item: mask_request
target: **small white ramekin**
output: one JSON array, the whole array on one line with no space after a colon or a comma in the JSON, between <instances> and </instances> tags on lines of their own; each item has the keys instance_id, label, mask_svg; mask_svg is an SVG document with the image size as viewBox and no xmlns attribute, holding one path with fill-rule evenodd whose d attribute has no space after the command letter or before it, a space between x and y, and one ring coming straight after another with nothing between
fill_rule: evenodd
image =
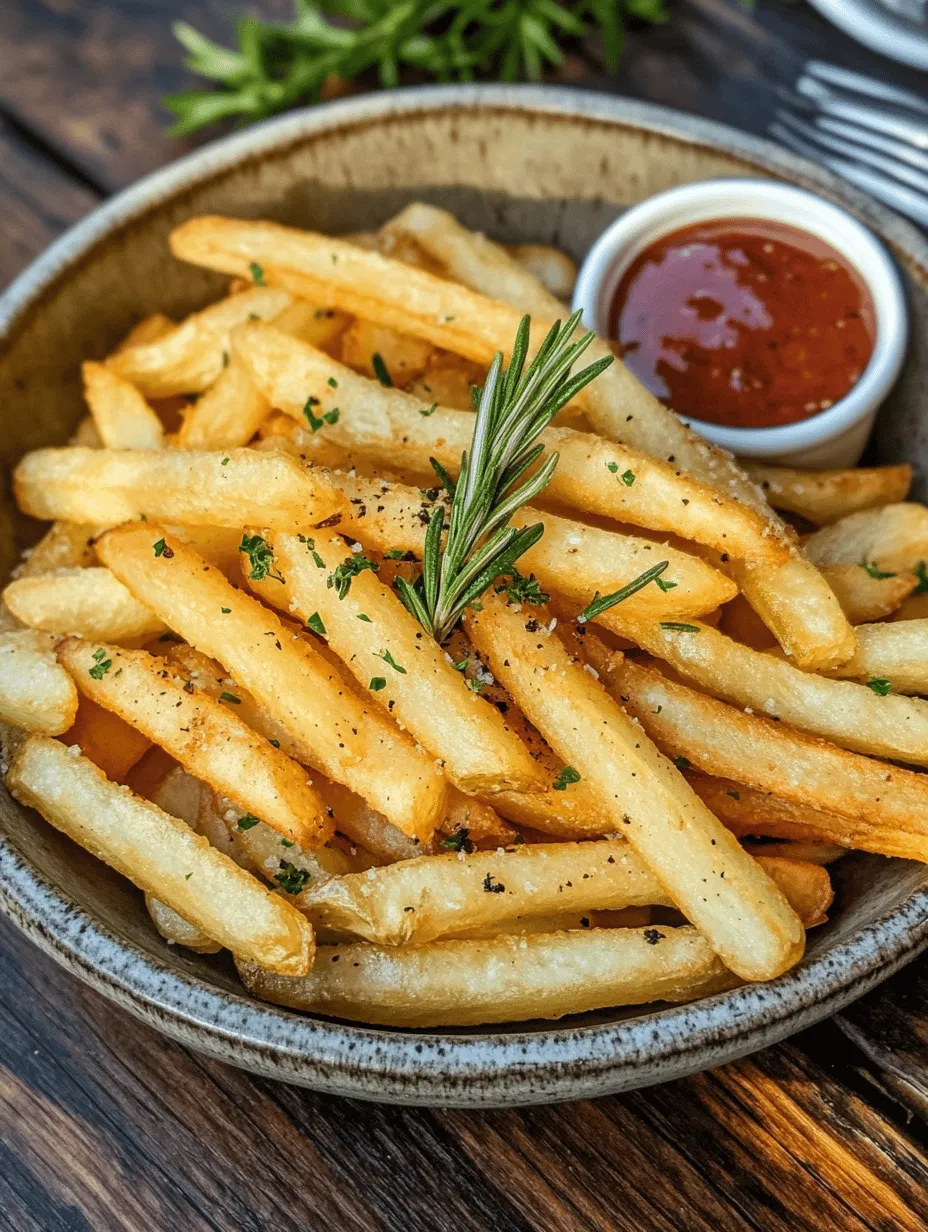
<instances>
[{"instance_id":1,"label":"small white ramekin","mask_svg":"<svg viewBox=\"0 0 928 1232\"><path fill-rule=\"evenodd\" d=\"M573 299L573 310L582 309L585 325L607 337L609 307L623 273L645 247L671 231L717 218L769 219L806 231L828 243L859 273L872 298L875 316L874 350L866 369L851 391L832 407L798 423L755 429L735 428L698 420L689 421L698 433L738 455L810 467L854 466L863 452L878 409L898 376L904 357L908 335L908 313L901 280L889 254L875 236L848 213L813 194L791 186L760 179L727 179L697 182L663 192L629 209L597 239L580 269Z\"/></svg>"}]
</instances>

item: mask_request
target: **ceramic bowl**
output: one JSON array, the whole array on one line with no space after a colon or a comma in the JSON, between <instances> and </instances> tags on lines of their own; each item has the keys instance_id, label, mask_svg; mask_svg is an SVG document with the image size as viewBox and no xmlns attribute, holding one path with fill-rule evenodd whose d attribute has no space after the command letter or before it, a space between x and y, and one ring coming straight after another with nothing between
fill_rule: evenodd
<instances>
[{"instance_id":1,"label":"ceramic bowl","mask_svg":"<svg viewBox=\"0 0 928 1232\"><path fill-rule=\"evenodd\" d=\"M363 97L287 116L210 146L149 178L102 207L61 239L0 300L0 454L9 467L30 447L63 442L81 414L78 361L107 354L137 318L158 308L178 317L221 293L222 280L172 261L165 242L171 227L200 212L265 217L335 232L370 229L412 199L432 200L499 240L553 242L580 258L603 229L631 204L678 184L726 176L774 178L821 192L875 230L900 262L909 295L913 340L904 370L877 423L874 457L917 462L927 455L928 246L913 228L823 172L764 141L667 110L587 93L538 87L437 87ZM244 994L228 961L168 947L150 925L139 893L3 793L0 797L0 906L41 948L84 981L148 1024L194 1049L270 1077L361 1098L423 1104L494 1106L588 1097L666 1080L733 1059L809 1025L877 985L928 944L928 891L922 866L858 855L840 864L832 923L811 934L808 955L796 969L767 985L746 987L687 1006L610 1012L488 1030L410 1032L370 1028L302 1015L256 1002ZM34 530L7 509L0 538L7 562Z\"/></svg>"}]
</instances>

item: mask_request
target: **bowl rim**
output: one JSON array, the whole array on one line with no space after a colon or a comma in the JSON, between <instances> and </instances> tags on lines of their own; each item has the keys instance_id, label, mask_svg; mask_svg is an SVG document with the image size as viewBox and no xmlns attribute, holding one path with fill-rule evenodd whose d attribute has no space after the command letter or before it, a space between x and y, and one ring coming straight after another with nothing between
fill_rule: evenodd
<instances>
[{"instance_id":1,"label":"bowl rim","mask_svg":"<svg viewBox=\"0 0 928 1232\"><path fill-rule=\"evenodd\" d=\"M666 1080L735 1059L816 1022L876 986L928 946L928 885L917 888L905 901L769 984L745 986L704 1000L610 1023L482 1033L402 1032L308 1016L256 1001L187 972L141 947L69 897L38 870L0 828L0 908L42 950L81 979L149 1025L181 1043L265 1076L355 1098L425 1105L491 1107L586 1098ZM764 139L664 107L572 88L472 84L418 87L350 98L292 113L215 142L142 179L102 205L60 237L0 296L0 344L95 244L179 194L243 162L296 145L319 134L405 115L461 109L529 113L632 127L755 162L761 174L782 175L827 197L873 225L903 264L917 267L928 281L928 241L909 224L830 173Z\"/></svg>"}]
</instances>

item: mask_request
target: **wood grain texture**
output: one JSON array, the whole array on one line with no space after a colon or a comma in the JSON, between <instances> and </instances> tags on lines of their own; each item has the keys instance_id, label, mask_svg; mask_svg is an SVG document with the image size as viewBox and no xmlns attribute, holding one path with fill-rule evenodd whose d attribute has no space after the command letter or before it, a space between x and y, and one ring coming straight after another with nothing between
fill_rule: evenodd
<instances>
[{"instance_id":1,"label":"wood grain texture","mask_svg":"<svg viewBox=\"0 0 928 1232\"><path fill-rule=\"evenodd\" d=\"M911 1232L928 1226L928 1023L928 957L830 1023L738 1064L666 1086L586 1103L484 1113L380 1107L327 1097L258 1079L197 1056L149 1031L65 974L0 920L0 1228L18 1232L190 1229L347 1229L351 1232L587 1232L590 1228L626 1232ZM226 0L8 0L0 8L0 274L2 285L105 194L183 152L185 145L165 138L160 94L190 84L168 24L182 16L216 37L228 36ZM764 132L779 87L793 79L801 61L814 54L921 89L917 76L872 56L827 26L805 6L760 0L750 14L731 0L677 0L666 28L631 33L621 73L608 79L597 65L595 43L567 61L559 79L629 93ZM287 16L289 0L268 0L243 7L268 16Z\"/></svg>"}]
</instances>

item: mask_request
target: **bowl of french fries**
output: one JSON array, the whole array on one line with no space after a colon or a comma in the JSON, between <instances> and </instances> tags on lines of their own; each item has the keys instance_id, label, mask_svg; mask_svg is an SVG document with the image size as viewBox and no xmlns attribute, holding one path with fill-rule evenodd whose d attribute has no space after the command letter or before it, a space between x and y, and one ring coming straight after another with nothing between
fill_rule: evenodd
<instances>
[{"instance_id":1,"label":"bowl of french fries","mask_svg":"<svg viewBox=\"0 0 928 1232\"><path fill-rule=\"evenodd\" d=\"M926 245L906 224L798 160L732 131L619 100L533 88L445 87L335 103L223 141L138 185L76 228L8 291L1 305L4 454L12 477L2 536L0 906L48 953L133 1014L211 1055L293 1082L369 1098L478 1105L581 1097L666 1079L743 1054L820 1019L885 978L928 943L928 509L912 493L926 365L914 354L877 427L870 466L818 473L737 461L692 433L567 311L577 262L599 230L635 199L675 184L721 174L764 174L821 190L871 225L902 259L916 327L928 317Z\"/></svg>"}]
</instances>

